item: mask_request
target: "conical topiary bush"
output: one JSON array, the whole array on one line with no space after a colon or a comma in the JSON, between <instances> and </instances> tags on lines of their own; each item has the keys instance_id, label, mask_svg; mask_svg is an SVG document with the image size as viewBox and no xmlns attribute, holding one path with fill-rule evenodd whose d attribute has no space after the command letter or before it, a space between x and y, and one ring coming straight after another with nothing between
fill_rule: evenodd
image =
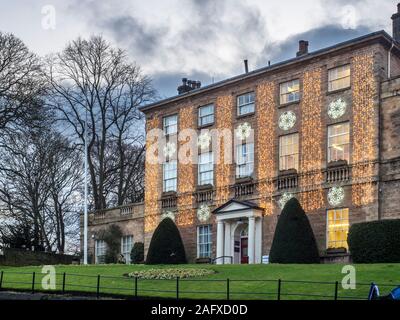
<instances>
[{"instance_id":1,"label":"conical topiary bush","mask_svg":"<svg viewBox=\"0 0 400 320\"><path fill-rule=\"evenodd\" d=\"M286 203L278 220L271 248L269 259L271 263L297 263L301 264L310 263L320 263L319 255L317 246L311 226L307 217L299 202L296 198L292 198Z\"/></svg>"},{"instance_id":2,"label":"conical topiary bush","mask_svg":"<svg viewBox=\"0 0 400 320\"><path fill-rule=\"evenodd\" d=\"M173 221L169 218L163 219L155 230L152 237L146 259L146 264L181 264L186 263L186 257L184 248L180 234L178 229Z\"/></svg>"}]
</instances>

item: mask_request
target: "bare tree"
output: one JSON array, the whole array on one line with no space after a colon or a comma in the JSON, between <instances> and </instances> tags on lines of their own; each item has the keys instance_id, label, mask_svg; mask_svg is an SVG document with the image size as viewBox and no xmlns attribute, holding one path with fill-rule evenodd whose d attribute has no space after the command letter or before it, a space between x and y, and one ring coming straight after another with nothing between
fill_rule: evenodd
<instances>
[{"instance_id":1,"label":"bare tree","mask_svg":"<svg viewBox=\"0 0 400 320\"><path fill-rule=\"evenodd\" d=\"M3 242L7 233L12 236L24 234L33 236L31 242L36 250L56 250L64 253L66 236L69 232L78 233L79 228L78 221L79 217L78 210L74 208L74 203L79 192L79 183L81 163L75 151L67 140L50 127L37 129L28 128L20 130L4 137L5 142L0 157L0 201L3 205L2 215L9 223L3 227Z\"/></svg>"},{"instance_id":2,"label":"bare tree","mask_svg":"<svg viewBox=\"0 0 400 320\"><path fill-rule=\"evenodd\" d=\"M83 147L85 136L85 121L87 117L88 137L88 163L91 185L91 190L95 209L101 209L112 203L122 204L128 201L128 186L133 175L128 167L130 163L141 163L142 152L126 152L128 144L143 149L143 116L138 107L152 99L155 93L151 85L150 79L143 75L139 67L129 61L124 51L120 49L114 49L101 37L93 37L88 40L78 39L68 44L62 52L48 59L46 75L51 88L51 93L49 97L49 105L56 110L58 117L65 125L70 135L74 137L78 146Z\"/></svg>"},{"instance_id":3,"label":"bare tree","mask_svg":"<svg viewBox=\"0 0 400 320\"><path fill-rule=\"evenodd\" d=\"M44 79L41 75L41 70L40 61L37 56L29 51L22 41L13 35L0 32L0 130L8 129L12 124L24 122L32 122L33 118L35 114L34 110L40 107L40 97L45 89L44 83Z\"/></svg>"}]
</instances>

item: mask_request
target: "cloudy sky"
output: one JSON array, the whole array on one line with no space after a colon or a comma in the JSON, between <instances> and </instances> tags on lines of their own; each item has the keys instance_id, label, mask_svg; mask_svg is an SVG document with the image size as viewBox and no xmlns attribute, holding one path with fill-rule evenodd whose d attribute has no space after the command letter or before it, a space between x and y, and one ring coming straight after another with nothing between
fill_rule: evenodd
<instances>
[{"instance_id":1,"label":"cloudy sky","mask_svg":"<svg viewBox=\"0 0 400 320\"><path fill-rule=\"evenodd\" d=\"M80 36L85 37L96 34L101 34L115 45L126 49L133 60L142 67L143 71L152 77L156 88L162 97L175 95L177 86L183 77L202 81L203 84L208 84L243 72L243 59L249 59L250 70L264 66L269 62L275 63L295 56L299 39L309 40L311 51L359 36L371 32L383 29L391 34L391 15L396 11L396 2L388 0L345 0L196 0L154 0L150 1L136 0L0 0L0 31L11 32L19 37L35 52L42 55L61 50L67 42Z\"/></svg>"}]
</instances>

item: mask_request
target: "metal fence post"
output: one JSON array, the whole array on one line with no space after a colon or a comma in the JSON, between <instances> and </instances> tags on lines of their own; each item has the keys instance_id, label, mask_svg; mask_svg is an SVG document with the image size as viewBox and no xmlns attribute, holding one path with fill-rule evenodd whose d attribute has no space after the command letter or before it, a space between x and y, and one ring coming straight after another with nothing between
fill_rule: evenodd
<instances>
[{"instance_id":1,"label":"metal fence post","mask_svg":"<svg viewBox=\"0 0 400 320\"><path fill-rule=\"evenodd\" d=\"M35 272L33 272L32 277L32 286L31 291L33 295L35 291Z\"/></svg>"},{"instance_id":2,"label":"metal fence post","mask_svg":"<svg viewBox=\"0 0 400 320\"><path fill-rule=\"evenodd\" d=\"M0 291L2 289L3 277L4 271L1 271L0 276Z\"/></svg>"},{"instance_id":3,"label":"metal fence post","mask_svg":"<svg viewBox=\"0 0 400 320\"><path fill-rule=\"evenodd\" d=\"M277 296L277 300L280 300L281 296L281 281L282 283L281 279L278 279L278 289Z\"/></svg>"},{"instance_id":4,"label":"metal fence post","mask_svg":"<svg viewBox=\"0 0 400 320\"><path fill-rule=\"evenodd\" d=\"M176 279L176 298L178 301L179 297L179 275Z\"/></svg>"},{"instance_id":5,"label":"metal fence post","mask_svg":"<svg viewBox=\"0 0 400 320\"><path fill-rule=\"evenodd\" d=\"M230 281L228 277L227 279L227 300L231 299L230 298Z\"/></svg>"},{"instance_id":6,"label":"metal fence post","mask_svg":"<svg viewBox=\"0 0 400 320\"><path fill-rule=\"evenodd\" d=\"M97 278L97 290L96 295L97 293L97 299L99 299L100 291L100 275L98 275Z\"/></svg>"},{"instance_id":7,"label":"metal fence post","mask_svg":"<svg viewBox=\"0 0 400 320\"><path fill-rule=\"evenodd\" d=\"M139 297L138 296L138 278L139 277L135 276L135 298Z\"/></svg>"},{"instance_id":8,"label":"metal fence post","mask_svg":"<svg viewBox=\"0 0 400 320\"><path fill-rule=\"evenodd\" d=\"M65 291L65 284L66 278L66 274L64 271L63 275L62 286L62 292L64 295Z\"/></svg>"},{"instance_id":9,"label":"metal fence post","mask_svg":"<svg viewBox=\"0 0 400 320\"><path fill-rule=\"evenodd\" d=\"M334 300L337 300L338 298L338 281L336 281L335 284L335 289Z\"/></svg>"}]
</instances>

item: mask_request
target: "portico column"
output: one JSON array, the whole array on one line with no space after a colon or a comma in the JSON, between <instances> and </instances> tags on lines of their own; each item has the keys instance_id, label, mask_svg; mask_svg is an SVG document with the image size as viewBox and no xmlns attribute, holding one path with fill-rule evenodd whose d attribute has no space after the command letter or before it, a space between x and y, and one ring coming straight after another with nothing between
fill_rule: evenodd
<instances>
[{"instance_id":1,"label":"portico column","mask_svg":"<svg viewBox=\"0 0 400 320\"><path fill-rule=\"evenodd\" d=\"M248 222L248 252L249 264L254 264L255 262L255 218L253 217L249 217Z\"/></svg>"},{"instance_id":2,"label":"portico column","mask_svg":"<svg viewBox=\"0 0 400 320\"><path fill-rule=\"evenodd\" d=\"M218 221L217 224L217 247L216 258L222 257L224 254L224 222L222 221ZM223 259L222 258L217 260L216 261L217 264L221 264L223 263Z\"/></svg>"},{"instance_id":3,"label":"portico column","mask_svg":"<svg viewBox=\"0 0 400 320\"><path fill-rule=\"evenodd\" d=\"M231 256L231 224L230 222L226 222L225 225L225 232L224 230L225 236L225 240L224 249L225 247L224 254L226 256ZM232 260L230 258L226 257L224 260L225 264L233 263L232 262Z\"/></svg>"}]
</instances>

